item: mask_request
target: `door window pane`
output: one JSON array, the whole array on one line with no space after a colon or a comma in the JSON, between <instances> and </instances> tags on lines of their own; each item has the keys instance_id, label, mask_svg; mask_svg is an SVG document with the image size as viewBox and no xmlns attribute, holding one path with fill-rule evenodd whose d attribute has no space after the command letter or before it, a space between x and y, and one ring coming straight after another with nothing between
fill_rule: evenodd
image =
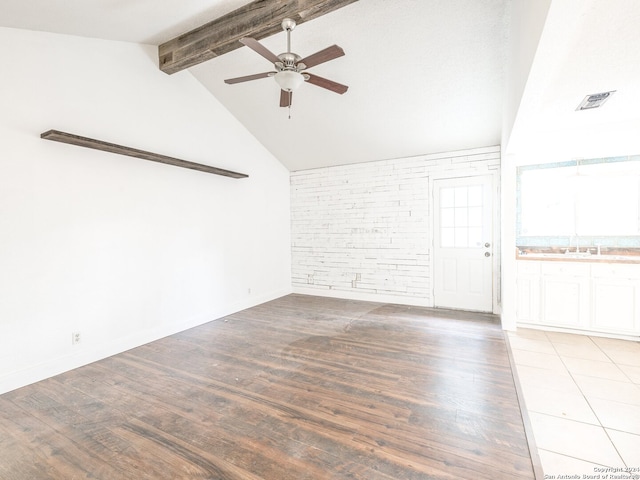
<instances>
[{"instance_id":1,"label":"door window pane","mask_svg":"<svg viewBox=\"0 0 640 480\"><path fill-rule=\"evenodd\" d=\"M467 193L468 187L456 187L455 189L454 187L455 205L457 207L465 207L468 205L467 200Z\"/></svg>"},{"instance_id":2,"label":"door window pane","mask_svg":"<svg viewBox=\"0 0 640 480\"><path fill-rule=\"evenodd\" d=\"M468 209L465 207L456 207L455 210L455 226L458 227L466 227L468 224Z\"/></svg>"},{"instance_id":3,"label":"door window pane","mask_svg":"<svg viewBox=\"0 0 640 480\"><path fill-rule=\"evenodd\" d=\"M483 206L482 186L477 185L475 186L470 186L468 190L468 206Z\"/></svg>"},{"instance_id":4,"label":"door window pane","mask_svg":"<svg viewBox=\"0 0 640 480\"><path fill-rule=\"evenodd\" d=\"M440 203L441 207L445 208L449 208L454 206L454 188L442 188L440 196Z\"/></svg>"},{"instance_id":5,"label":"door window pane","mask_svg":"<svg viewBox=\"0 0 640 480\"><path fill-rule=\"evenodd\" d=\"M441 211L441 215L440 219L441 227L452 227L455 225L454 220L455 215L454 214L454 209L450 208L442 208Z\"/></svg>"},{"instance_id":6,"label":"door window pane","mask_svg":"<svg viewBox=\"0 0 640 480\"><path fill-rule=\"evenodd\" d=\"M468 222L470 227L482 227L482 207L470 207L468 213Z\"/></svg>"}]
</instances>

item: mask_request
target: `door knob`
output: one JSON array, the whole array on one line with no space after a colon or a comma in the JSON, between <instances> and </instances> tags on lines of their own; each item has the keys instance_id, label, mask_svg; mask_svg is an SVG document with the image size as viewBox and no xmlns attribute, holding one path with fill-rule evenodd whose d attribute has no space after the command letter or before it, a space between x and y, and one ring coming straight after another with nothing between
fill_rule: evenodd
<instances>
[{"instance_id":1,"label":"door knob","mask_svg":"<svg viewBox=\"0 0 640 480\"><path fill-rule=\"evenodd\" d=\"M487 248L491 247L490 246L490 243L488 242L487 242L483 245Z\"/></svg>"},{"instance_id":2,"label":"door knob","mask_svg":"<svg viewBox=\"0 0 640 480\"><path fill-rule=\"evenodd\" d=\"M484 255L485 257L489 257L491 255L490 252L485 252Z\"/></svg>"}]
</instances>

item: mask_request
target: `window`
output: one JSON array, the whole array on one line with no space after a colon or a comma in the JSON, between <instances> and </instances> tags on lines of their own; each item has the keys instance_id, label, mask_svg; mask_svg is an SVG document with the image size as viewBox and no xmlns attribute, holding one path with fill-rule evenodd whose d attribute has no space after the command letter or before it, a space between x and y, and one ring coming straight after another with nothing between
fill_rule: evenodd
<instances>
[{"instance_id":1,"label":"window","mask_svg":"<svg viewBox=\"0 0 640 480\"><path fill-rule=\"evenodd\" d=\"M582 160L522 167L518 168L518 245L541 246L569 246L574 238L584 239L580 244L622 246L640 246L640 156Z\"/></svg>"}]
</instances>

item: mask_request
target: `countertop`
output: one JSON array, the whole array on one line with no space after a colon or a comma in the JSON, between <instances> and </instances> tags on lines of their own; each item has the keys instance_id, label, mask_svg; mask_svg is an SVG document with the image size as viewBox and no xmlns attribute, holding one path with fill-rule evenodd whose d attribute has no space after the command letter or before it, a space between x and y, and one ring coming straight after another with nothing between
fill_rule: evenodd
<instances>
[{"instance_id":1,"label":"countertop","mask_svg":"<svg viewBox=\"0 0 640 480\"><path fill-rule=\"evenodd\" d=\"M640 249L608 249L599 255L595 254L579 253L572 252L567 254L562 252L562 249L546 248L522 247L516 249L516 259L527 261L552 261L592 263L617 263L640 264Z\"/></svg>"}]
</instances>

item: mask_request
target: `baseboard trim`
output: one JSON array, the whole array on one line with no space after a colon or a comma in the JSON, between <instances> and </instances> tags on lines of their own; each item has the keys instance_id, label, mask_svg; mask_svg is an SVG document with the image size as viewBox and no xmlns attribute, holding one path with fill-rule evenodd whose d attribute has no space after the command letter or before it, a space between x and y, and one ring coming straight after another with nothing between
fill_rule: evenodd
<instances>
[{"instance_id":1,"label":"baseboard trim","mask_svg":"<svg viewBox=\"0 0 640 480\"><path fill-rule=\"evenodd\" d=\"M123 352L212 321L218 320L232 314L290 294L292 289L287 288L252 297L237 303L226 306L217 311L198 315L185 321L149 330L142 331L88 348L80 348L72 354L54 358L42 363L36 364L0 377L0 394L5 393L38 382L65 372Z\"/></svg>"},{"instance_id":2,"label":"baseboard trim","mask_svg":"<svg viewBox=\"0 0 640 480\"><path fill-rule=\"evenodd\" d=\"M397 304L404 305L433 308L433 303L427 299L416 297L405 296L363 292L328 289L315 288L294 287L292 293L314 296L334 298L349 300L367 301L371 302Z\"/></svg>"},{"instance_id":3,"label":"baseboard trim","mask_svg":"<svg viewBox=\"0 0 640 480\"><path fill-rule=\"evenodd\" d=\"M522 322L518 322L515 328L524 328L544 331L582 335L599 337L633 341L637 342L640 341L640 335L611 332L598 331L594 330L574 329L566 327L559 327L547 325L533 324Z\"/></svg>"}]
</instances>

